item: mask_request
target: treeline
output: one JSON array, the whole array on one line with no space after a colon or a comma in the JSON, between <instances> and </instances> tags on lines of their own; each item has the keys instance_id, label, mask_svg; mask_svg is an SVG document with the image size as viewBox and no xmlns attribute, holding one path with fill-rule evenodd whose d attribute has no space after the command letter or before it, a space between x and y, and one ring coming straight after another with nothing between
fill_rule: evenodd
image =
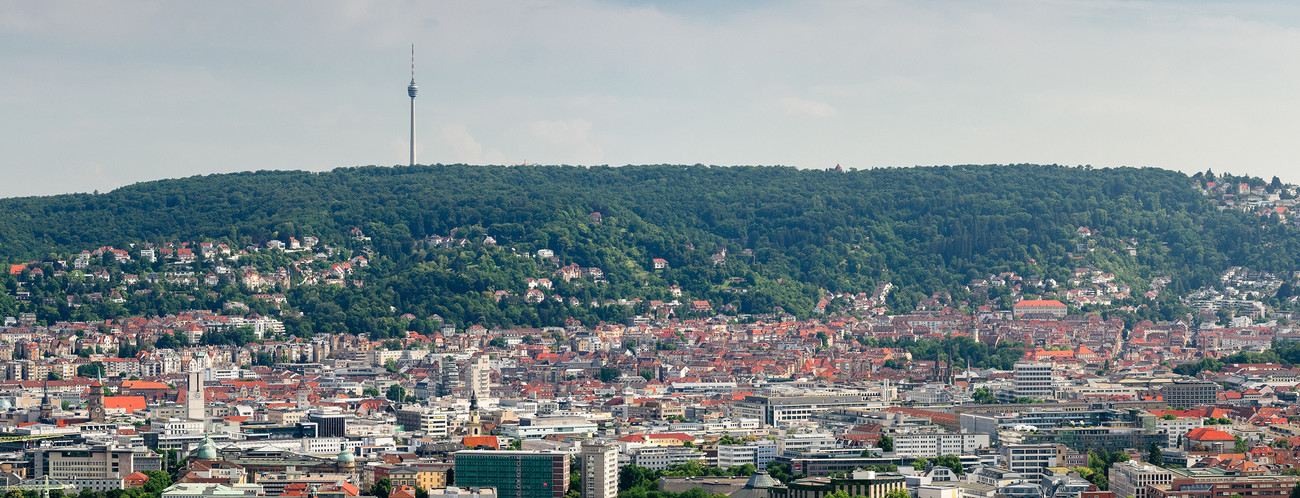
<instances>
[{"instance_id":1,"label":"treeline","mask_svg":"<svg viewBox=\"0 0 1300 498\"><path fill-rule=\"evenodd\" d=\"M374 251L364 288L301 287L289 290L290 303L308 314L294 326L296 332L383 331L399 326L392 318L409 312L423 319L434 314L458 325L558 325L571 317L586 322L624 319L638 309L590 306L591 299L670 299L669 288L679 286L684 298L709 300L718 310L752 313L788 312L809 317L823 292L870 292L877 283L893 282L887 305L904 312L935 292L950 291L955 302L984 303L990 296L965 289L971 279L1008 271L1066 282L1076 266L1094 265L1115 273L1139 295L1152 276L1173 275L1168 295L1215 283L1217 274L1231 264L1278 272L1300 268L1300 243L1293 230L1242 213L1217 210L1193 188L1194 181L1182 173L1148 168L1098 169L1027 165L931 167L838 172L775 167L633 166L614 168L436 166L343 168L324 173L261 171L140 183L107 193L0 199L0 259L16 263L99 246L220 239L235 247L314 235L326 243ZM578 297L582 304L524 305L517 296L497 303L493 291L520 288L520 279L554 271L548 264L519 256L550 248L560 263L602 268L607 284L571 286L560 295ZM498 245L434 248L420 242L426 235L452 235L476 243L491 235ZM358 243L346 235L354 226L372 239ZM1076 231L1082 225L1097 232L1085 241ZM667 269L653 269L654 257L668 261ZM725 264L714 265L713 256L725 252Z\"/></svg>"}]
</instances>

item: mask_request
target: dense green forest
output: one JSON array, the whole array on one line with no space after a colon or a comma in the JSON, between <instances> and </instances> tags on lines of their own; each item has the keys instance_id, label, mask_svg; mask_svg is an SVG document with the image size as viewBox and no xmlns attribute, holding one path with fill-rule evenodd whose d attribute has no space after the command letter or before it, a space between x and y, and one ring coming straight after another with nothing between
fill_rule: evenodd
<instances>
[{"instance_id":1,"label":"dense green forest","mask_svg":"<svg viewBox=\"0 0 1300 498\"><path fill-rule=\"evenodd\" d=\"M0 260L11 264L53 259L106 245L123 248L143 242L224 241L236 248L309 235L371 258L364 287L297 286L287 291L290 307L305 314L290 325L300 331L379 331L403 327L393 318L407 312L422 319L435 314L459 325L557 325L572 317L587 322L623 320L642 309L588 305L608 299L671 300L670 286L680 286L683 301L707 299L715 308L751 314L784 311L808 317L825 293L870 293L879 282L895 285L886 303L893 311L907 311L934 292L950 292L954 301L977 306L991 297L966 288L973 279L1007 271L1065 282L1075 267L1091 266L1113 273L1140 297L1151 277L1174 276L1165 296L1216 283L1218 272L1234 264L1277 273L1300 268L1300 240L1292 228L1246 213L1218 210L1197 191L1195 180L1181 173L1157 169L1008 165L906 168L840 172L777 167L635 166L613 167L497 167L438 165L434 166L341 168L329 172L269 171L203 176L135 184L107 193L0 199ZM549 277L558 266L570 264L603 269L603 278L555 279L558 294L580 302L523 303L524 278ZM464 237L469 244L439 248L422 242L429 235ZM182 303L131 306L130 300L121 307L141 312L170 310ZM220 290L183 301L223 300L239 290ZM553 250L558 265L533 257L540 248ZM359 227L371 240L353 240L348 233ZM493 291L510 290L514 296L497 302ZM653 258L666 259L669 268L655 270ZM1086 239L1077 232L1082 225L1095 233ZM155 293L144 300L167 301ZM713 262L725 250L725 263Z\"/></svg>"}]
</instances>

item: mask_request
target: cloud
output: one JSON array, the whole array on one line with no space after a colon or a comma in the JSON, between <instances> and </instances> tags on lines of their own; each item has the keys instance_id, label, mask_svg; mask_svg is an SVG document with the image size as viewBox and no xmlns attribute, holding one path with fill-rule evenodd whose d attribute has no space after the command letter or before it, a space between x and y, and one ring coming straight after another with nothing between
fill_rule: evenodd
<instances>
[{"instance_id":1,"label":"cloud","mask_svg":"<svg viewBox=\"0 0 1300 498\"><path fill-rule=\"evenodd\" d=\"M793 115L808 116L822 118L831 117L836 115L836 109L827 103L818 101L796 98L785 98L777 102L777 107L788 115Z\"/></svg>"},{"instance_id":2,"label":"cloud","mask_svg":"<svg viewBox=\"0 0 1300 498\"><path fill-rule=\"evenodd\" d=\"M433 151L430 153L439 158L433 162L476 164L501 164L505 162L504 157L500 152L493 150L488 150L470 134L466 126L462 125L450 125L442 127L439 134L439 143L443 146L442 150Z\"/></svg>"},{"instance_id":3,"label":"cloud","mask_svg":"<svg viewBox=\"0 0 1300 498\"><path fill-rule=\"evenodd\" d=\"M592 140L592 124L582 118L563 121L553 121L545 120L535 121L529 125L529 133L538 144L547 157L542 158L545 162L590 165L604 163L604 149Z\"/></svg>"}]
</instances>

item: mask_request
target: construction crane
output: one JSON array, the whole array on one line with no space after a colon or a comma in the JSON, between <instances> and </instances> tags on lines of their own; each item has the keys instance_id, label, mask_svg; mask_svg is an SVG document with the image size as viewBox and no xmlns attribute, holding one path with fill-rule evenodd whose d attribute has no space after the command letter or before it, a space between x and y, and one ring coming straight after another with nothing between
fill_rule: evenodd
<instances>
[{"instance_id":1,"label":"construction crane","mask_svg":"<svg viewBox=\"0 0 1300 498\"><path fill-rule=\"evenodd\" d=\"M26 481L16 484L3 487L3 492L7 494L11 490L24 491L39 491L41 498L49 498L51 490L56 490L65 491L71 489L76 489L75 485L59 481L51 480L48 474L38 481Z\"/></svg>"}]
</instances>

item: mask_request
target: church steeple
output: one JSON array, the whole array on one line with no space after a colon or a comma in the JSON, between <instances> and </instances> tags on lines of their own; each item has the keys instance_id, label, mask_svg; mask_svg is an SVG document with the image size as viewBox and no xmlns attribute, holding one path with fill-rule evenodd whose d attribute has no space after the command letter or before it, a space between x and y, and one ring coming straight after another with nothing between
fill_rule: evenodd
<instances>
[{"instance_id":1,"label":"church steeple","mask_svg":"<svg viewBox=\"0 0 1300 498\"><path fill-rule=\"evenodd\" d=\"M39 411L38 421L42 423L49 424L56 423L53 414L54 406L49 394L48 387L48 375L43 384L43 396Z\"/></svg>"},{"instance_id":2,"label":"church steeple","mask_svg":"<svg viewBox=\"0 0 1300 498\"><path fill-rule=\"evenodd\" d=\"M90 397L87 403L88 415L92 422L105 422L104 387L102 381L102 373L97 375L96 381L91 386L90 391Z\"/></svg>"},{"instance_id":3,"label":"church steeple","mask_svg":"<svg viewBox=\"0 0 1300 498\"><path fill-rule=\"evenodd\" d=\"M471 391L468 423L465 426L465 432L467 436L482 436L482 424L480 420L478 401L477 394L472 389Z\"/></svg>"}]
</instances>

